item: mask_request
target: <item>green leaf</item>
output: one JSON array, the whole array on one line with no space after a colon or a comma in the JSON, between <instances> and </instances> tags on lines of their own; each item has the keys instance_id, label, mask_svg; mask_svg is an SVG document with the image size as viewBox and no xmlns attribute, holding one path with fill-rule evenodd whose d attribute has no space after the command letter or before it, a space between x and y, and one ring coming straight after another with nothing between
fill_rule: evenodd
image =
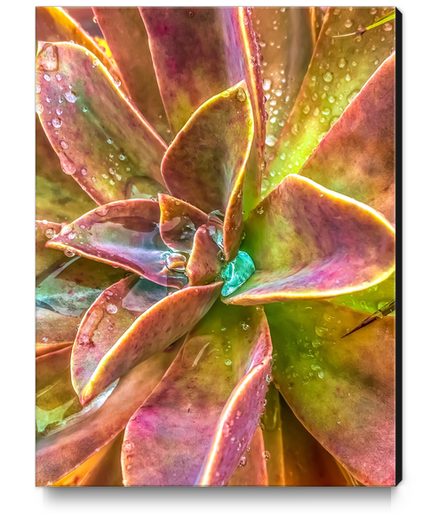
<instances>
[{"instance_id":1,"label":"green leaf","mask_svg":"<svg viewBox=\"0 0 431 515\"><path fill-rule=\"evenodd\" d=\"M224 299L227 304L259 304L294 298L329 297L345 293L358 291L379 283L391 275L395 264L395 239L393 227L374 210L347 197L334 193L299 175L290 175L250 214L245 227L246 236L242 249L250 255L257 271L234 294Z\"/></svg>"},{"instance_id":2,"label":"green leaf","mask_svg":"<svg viewBox=\"0 0 431 515\"><path fill-rule=\"evenodd\" d=\"M345 8L328 8L315 50L302 86L288 121L284 126L278 145L276 157L268 168L264 195L268 194L287 174L299 172L304 163L349 104L381 64L394 50L394 23L389 21L388 30L381 26L356 37L348 38L333 37L345 33L347 27L365 27L374 21L374 15L378 16L376 8L369 9L359 7L351 9ZM384 8L381 13L388 9Z\"/></svg>"},{"instance_id":3,"label":"green leaf","mask_svg":"<svg viewBox=\"0 0 431 515\"><path fill-rule=\"evenodd\" d=\"M118 339L115 344L100 360L80 395L81 404L86 404L102 392L107 386L130 370L156 353L166 348L185 334L205 315L220 294L221 283L214 283L210 285L190 287L185 288L169 295L153 305L138 317L131 325Z\"/></svg>"},{"instance_id":4,"label":"green leaf","mask_svg":"<svg viewBox=\"0 0 431 515\"><path fill-rule=\"evenodd\" d=\"M38 442L36 449L36 482L37 486L51 485L69 473L91 457L100 449L111 441L123 430L131 416L147 397L158 383L177 354L179 345L169 347L167 351L157 354L132 370L123 378L119 382L110 395L102 405L74 420L74 424L67 425L60 431L48 435Z\"/></svg>"},{"instance_id":5,"label":"green leaf","mask_svg":"<svg viewBox=\"0 0 431 515\"><path fill-rule=\"evenodd\" d=\"M134 415L127 426L123 447L123 472L127 485L165 486L208 485L218 486L227 484L251 440L258 424L267 387L266 375L270 372L271 343L265 315L262 309L237 307L229 308L219 302L189 334L180 353L165 376L153 393Z\"/></svg>"},{"instance_id":6,"label":"green leaf","mask_svg":"<svg viewBox=\"0 0 431 515\"><path fill-rule=\"evenodd\" d=\"M346 109L338 121L322 141L302 168L300 174L311 179L332 190L354 198L383 213L391 223L395 224L395 54L385 60Z\"/></svg>"}]
</instances>

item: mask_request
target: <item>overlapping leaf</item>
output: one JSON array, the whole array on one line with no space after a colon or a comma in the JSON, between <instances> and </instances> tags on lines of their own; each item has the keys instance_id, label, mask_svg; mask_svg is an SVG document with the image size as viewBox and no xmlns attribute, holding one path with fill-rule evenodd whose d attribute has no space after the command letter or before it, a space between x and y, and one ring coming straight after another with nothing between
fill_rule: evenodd
<instances>
[{"instance_id":1,"label":"overlapping leaf","mask_svg":"<svg viewBox=\"0 0 431 515\"><path fill-rule=\"evenodd\" d=\"M384 280L393 272L395 244L393 227L369 207L329 191L310 180L291 174L249 215L245 231L247 235L242 248L252 257L256 268L254 275L232 295L226 298L225 302L235 304L257 304L292 298L326 297L360 290Z\"/></svg>"},{"instance_id":2,"label":"overlapping leaf","mask_svg":"<svg viewBox=\"0 0 431 515\"><path fill-rule=\"evenodd\" d=\"M166 195L159 194L159 201L161 215L160 218L160 233L161 237L167 246L173 250L190 251L193 247L193 241L197 229L208 221L208 216L195 206L176 198Z\"/></svg>"},{"instance_id":3,"label":"overlapping leaf","mask_svg":"<svg viewBox=\"0 0 431 515\"><path fill-rule=\"evenodd\" d=\"M266 412L262 418L264 426L263 432L268 456L267 466L270 486L349 486L353 483L346 478L347 474L337 462L303 426L298 420L273 385L271 385L267 398Z\"/></svg>"},{"instance_id":4,"label":"overlapping leaf","mask_svg":"<svg viewBox=\"0 0 431 515\"><path fill-rule=\"evenodd\" d=\"M395 54L391 55L378 69L347 108L333 128L321 142L314 153L299 172L305 176L332 190L354 198L383 213L392 224L395 220Z\"/></svg>"},{"instance_id":5,"label":"overlapping leaf","mask_svg":"<svg viewBox=\"0 0 431 515\"><path fill-rule=\"evenodd\" d=\"M83 47L70 43L45 43L39 51L37 59L37 111L45 131L60 160L63 171L74 178L97 203L103 204L116 200L139 196L150 197L164 191L163 180L160 174L160 164L166 145L137 111L129 104L97 57Z\"/></svg>"},{"instance_id":6,"label":"overlapping leaf","mask_svg":"<svg viewBox=\"0 0 431 515\"><path fill-rule=\"evenodd\" d=\"M170 345L190 330L207 312L220 294L222 283L214 283L206 286L187 287L174 293L155 303L137 318L113 345L110 339L104 341L101 337L100 342L96 341L97 347L93 356L89 359L89 365L92 373L83 390L79 391L82 404L86 404L99 394L114 381L139 364ZM90 310L87 320L91 328L91 317L98 315ZM127 326L125 320L118 323L119 332ZM119 319L124 315L129 316L122 308L119 312ZM76 345L87 345L87 340L77 341ZM76 363L75 375L80 371L80 363ZM80 352L80 357L84 356L85 352ZM108 351L101 357L103 350ZM116 321L115 312L112 319ZM93 309L98 309L98 303ZM130 310L123 305L126 311Z\"/></svg>"},{"instance_id":7,"label":"overlapping leaf","mask_svg":"<svg viewBox=\"0 0 431 515\"><path fill-rule=\"evenodd\" d=\"M95 406L83 416L76 418L73 424L66 425L62 430L52 433L38 442L36 452L36 480L38 486L51 485L72 471L110 442L122 431L135 410L139 407L157 384L176 355L179 347L175 345L163 352L159 353L135 368L122 378L109 396L101 406Z\"/></svg>"},{"instance_id":8,"label":"overlapping leaf","mask_svg":"<svg viewBox=\"0 0 431 515\"><path fill-rule=\"evenodd\" d=\"M128 485L222 485L228 482L252 438L257 426L267 387L266 375L270 372L271 343L265 315L262 309L240 307L230 308L218 303L200 323L189 334L180 353L157 388L131 419L127 427L123 447L123 473Z\"/></svg>"},{"instance_id":9,"label":"overlapping leaf","mask_svg":"<svg viewBox=\"0 0 431 515\"><path fill-rule=\"evenodd\" d=\"M160 94L149 47L147 32L138 8L134 7L92 7L99 25L119 68L122 80L127 86L132 101L143 115L167 143L171 138L163 103Z\"/></svg>"},{"instance_id":10,"label":"overlapping leaf","mask_svg":"<svg viewBox=\"0 0 431 515\"><path fill-rule=\"evenodd\" d=\"M197 231L195 236L193 249L187 264L186 272L188 276L190 285L208 284L217 279L221 272L222 264L220 257L220 250L218 246L215 242L211 233L212 226L202 225Z\"/></svg>"},{"instance_id":11,"label":"overlapping leaf","mask_svg":"<svg viewBox=\"0 0 431 515\"><path fill-rule=\"evenodd\" d=\"M261 170L264 158L265 123L263 91L261 86L260 67L260 52L252 25L249 9L225 7L221 8L140 8L148 33L151 52L160 90L173 135L180 131L192 115L204 102L242 80L246 81L252 107L255 126L254 138L244 186L244 210L247 212L256 205L260 192Z\"/></svg>"},{"instance_id":12,"label":"overlapping leaf","mask_svg":"<svg viewBox=\"0 0 431 515\"><path fill-rule=\"evenodd\" d=\"M310 8L295 7L291 8L255 7L252 13L253 26L259 35L259 44L263 55L262 70L263 88L266 99L266 110L268 114L268 119L266 123L266 146L265 151L266 159L269 163L273 158L274 149L294 104L309 64L313 51L313 30Z\"/></svg>"},{"instance_id":13,"label":"overlapping leaf","mask_svg":"<svg viewBox=\"0 0 431 515\"><path fill-rule=\"evenodd\" d=\"M394 317L385 317L347 337L341 338L367 316L362 313L324 301L294 301L286 303L277 303L265 306L277 357L274 367L274 380L295 414L309 432L358 480L365 485L386 486L395 484L395 384Z\"/></svg>"},{"instance_id":14,"label":"overlapping leaf","mask_svg":"<svg viewBox=\"0 0 431 515\"><path fill-rule=\"evenodd\" d=\"M84 47L97 57L113 76L118 75L115 65L107 56L106 54L89 35L85 32L77 21L61 8L57 7L36 7L36 40L42 42L68 42L72 41L77 44Z\"/></svg>"},{"instance_id":15,"label":"overlapping leaf","mask_svg":"<svg viewBox=\"0 0 431 515\"><path fill-rule=\"evenodd\" d=\"M277 144L276 157L268 169L264 193L268 194L287 174L299 172L303 164L312 153L349 104L381 64L394 50L394 20L368 31L361 35L345 37L337 37L354 31L359 27L366 27L383 14L389 12L390 8L375 9L358 7L349 9L330 8L327 12L311 62L293 109Z\"/></svg>"},{"instance_id":16,"label":"overlapping leaf","mask_svg":"<svg viewBox=\"0 0 431 515\"><path fill-rule=\"evenodd\" d=\"M260 427L257 428L245 455L241 457L240 462L237 468L227 484L227 486L268 486L268 480L267 463L263 436Z\"/></svg>"},{"instance_id":17,"label":"overlapping leaf","mask_svg":"<svg viewBox=\"0 0 431 515\"><path fill-rule=\"evenodd\" d=\"M102 359L138 318L151 307L168 295L168 289L133 275L122 280L108 288L99 296L86 313L80 325L73 349L71 364L72 380L76 392L81 396L84 389Z\"/></svg>"},{"instance_id":18,"label":"overlapping leaf","mask_svg":"<svg viewBox=\"0 0 431 515\"><path fill-rule=\"evenodd\" d=\"M53 238L47 243L48 247L71 251L80 255L136 273L162 285L181 287L188 283L185 275L172 272L165 266L169 250L161 239L159 231L160 210L157 202L144 199L131 200L114 202L97 208L64 227L59 235Z\"/></svg>"},{"instance_id":19,"label":"overlapping leaf","mask_svg":"<svg viewBox=\"0 0 431 515\"><path fill-rule=\"evenodd\" d=\"M245 168L250 151L254 127L250 99L245 82L241 82L204 103L193 115L178 134L164 156L162 164L162 173L167 186L172 195L191 203L206 212L221 211L225 216L223 232L224 249L228 260L234 257L238 248L241 235L243 214L243 187Z\"/></svg>"},{"instance_id":20,"label":"overlapping leaf","mask_svg":"<svg viewBox=\"0 0 431 515\"><path fill-rule=\"evenodd\" d=\"M90 458L63 478L53 484L53 486L95 486L122 486L121 461L120 462L123 431L119 435L97 452Z\"/></svg>"}]
</instances>

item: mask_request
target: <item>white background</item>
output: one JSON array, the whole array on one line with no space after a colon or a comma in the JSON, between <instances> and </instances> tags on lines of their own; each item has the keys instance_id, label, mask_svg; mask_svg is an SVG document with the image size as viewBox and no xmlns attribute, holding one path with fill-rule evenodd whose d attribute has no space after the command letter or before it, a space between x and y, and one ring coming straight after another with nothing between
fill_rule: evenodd
<instances>
[{"instance_id":1,"label":"white background","mask_svg":"<svg viewBox=\"0 0 431 515\"><path fill-rule=\"evenodd\" d=\"M403 354L404 388L404 451L404 480L397 488L321 489L296 488L240 489L54 489L34 487L34 358L34 155L34 20L35 4L29 1L3 0L0 10L0 107L0 219L1 223L0 242L0 338L1 398L0 482L2 511L7 514L24 513L73 515L102 514L157 513L199 514L228 513L253 514L292 513L324 515L348 514L429 513L431 461L429 419L431 372L429 307L427 301L430 296L430 222L431 128L431 8L427 1L401 0L396 4L403 14L404 109L403 180L404 215L403 228L404 243ZM116 5L121 2L105 1L89 5ZM355 5L372 6L376 4L356 1ZM310 2L295 1L295 5L309 5ZM272 0L268 5L287 5ZM188 5L205 5L203 0ZM81 2L70 2L66 4L80 6Z\"/></svg>"}]
</instances>

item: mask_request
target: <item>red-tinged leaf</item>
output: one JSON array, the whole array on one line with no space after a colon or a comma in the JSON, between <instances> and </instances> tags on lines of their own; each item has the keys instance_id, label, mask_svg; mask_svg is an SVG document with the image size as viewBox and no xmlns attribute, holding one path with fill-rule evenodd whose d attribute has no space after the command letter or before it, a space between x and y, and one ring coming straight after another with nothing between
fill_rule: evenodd
<instances>
[{"instance_id":1,"label":"red-tinged leaf","mask_svg":"<svg viewBox=\"0 0 431 515\"><path fill-rule=\"evenodd\" d=\"M121 449L123 437L123 432L122 432L85 462L70 473L52 485L53 487L99 486L122 486L121 461Z\"/></svg>"},{"instance_id":2,"label":"red-tinged leaf","mask_svg":"<svg viewBox=\"0 0 431 515\"><path fill-rule=\"evenodd\" d=\"M186 202L167 195L159 194L160 213L160 234L162 239L167 246L173 250L190 251L193 247L193 241L197 229L208 221L208 216L201 210Z\"/></svg>"},{"instance_id":3,"label":"red-tinged leaf","mask_svg":"<svg viewBox=\"0 0 431 515\"><path fill-rule=\"evenodd\" d=\"M394 338L395 326L394 317L385 317L345 338L341 338L365 318L366 314L325 301L313 301L309 300L267 305L266 310L277 357L273 367L274 381L296 416L317 441L340 462L345 469L363 484L371 486L389 486L395 484L395 351Z\"/></svg>"},{"instance_id":4,"label":"red-tinged leaf","mask_svg":"<svg viewBox=\"0 0 431 515\"><path fill-rule=\"evenodd\" d=\"M265 64L262 67L263 88L266 99L266 110L268 114L268 119L266 123L266 140L265 155L267 162L272 160L276 144L294 104L309 64L313 51L313 29L310 8L300 7L289 7L285 8L275 7L254 7L252 14L253 25L259 36L259 43Z\"/></svg>"},{"instance_id":5,"label":"red-tinged leaf","mask_svg":"<svg viewBox=\"0 0 431 515\"><path fill-rule=\"evenodd\" d=\"M228 308L219 302L189 334L180 353L159 385L134 415L127 425L123 447L123 475L127 485L165 486L194 485L222 485L228 482L250 442L257 427L267 387L266 376L270 373L271 343L268 328L263 310L239 307Z\"/></svg>"},{"instance_id":6,"label":"red-tinged leaf","mask_svg":"<svg viewBox=\"0 0 431 515\"><path fill-rule=\"evenodd\" d=\"M72 382L79 397L102 359L140 316L155 304L165 298L168 294L168 289L133 275L122 280L108 288L99 296L88 310L82 320L74 344L71 362Z\"/></svg>"},{"instance_id":7,"label":"red-tinged leaf","mask_svg":"<svg viewBox=\"0 0 431 515\"><path fill-rule=\"evenodd\" d=\"M140 8L148 32L151 51L161 94L173 135L178 133L197 109L207 100L242 80L246 80L247 88L250 93L255 127L255 132L251 155L244 186L244 209L247 213L258 201L260 192L261 170L263 160L265 133L264 104L259 62L260 58L260 51L252 25L249 9L243 8Z\"/></svg>"},{"instance_id":8,"label":"red-tinged leaf","mask_svg":"<svg viewBox=\"0 0 431 515\"><path fill-rule=\"evenodd\" d=\"M38 307L36 309L36 356L40 356L72 345L75 339L79 322L79 318L60 314L51 310Z\"/></svg>"},{"instance_id":9,"label":"red-tinged leaf","mask_svg":"<svg viewBox=\"0 0 431 515\"><path fill-rule=\"evenodd\" d=\"M242 231L243 207L242 197L245 168L250 151L254 128L253 117L249 95L244 81L206 101L193 115L178 134L164 156L162 163L162 173L169 191L175 196L193 204L207 213L218 210L225 214L223 241L227 260L234 258L238 249Z\"/></svg>"},{"instance_id":10,"label":"red-tinged leaf","mask_svg":"<svg viewBox=\"0 0 431 515\"><path fill-rule=\"evenodd\" d=\"M268 486L267 461L265 457L265 449L262 431L258 426L255 432L249 447L243 457L241 457L239 466L238 467L227 484L227 486Z\"/></svg>"},{"instance_id":11,"label":"red-tinged leaf","mask_svg":"<svg viewBox=\"0 0 431 515\"><path fill-rule=\"evenodd\" d=\"M50 222L46 220L41 221L37 219L36 224L36 270L36 277L51 267L55 262L63 262L67 260L63 253L52 249L45 248L46 242L56 234L60 233L62 227L61 224Z\"/></svg>"},{"instance_id":12,"label":"red-tinged leaf","mask_svg":"<svg viewBox=\"0 0 431 515\"><path fill-rule=\"evenodd\" d=\"M100 449L114 439L123 429L134 412L145 400L160 380L176 355L180 346L176 345L155 356L131 370L118 384L104 403L82 416L77 418L73 425L68 425L63 429L44 438L37 444L36 457L36 486L50 485L67 475L92 456Z\"/></svg>"},{"instance_id":13,"label":"red-tinged leaf","mask_svg":"<svg viewBox=\"0 0 431 515\"><path fill-rule=\"evenodd\" d=\"M289 175L249 216L245 230L247 235L242 247L253 259L256 271L244 285L224 301L231 304L259 304L294 298L328 297L357 291L377 284L390 276L394 270L395 256L395 240L393 227L373 209L345 196L332 192L308 179L295 175Z\"/></svg>"},{"instance_id":14,"label":"red-tinged leaf","mask_svg":"<svg viewBox=\"0 0 431 515\"><path fill-rule=\"evenodd\" d=\"M82 27L77 21L61 8L57 7L36 7L36 40L40 42L68 42L72 41L76 44L84 47L97 57L113 76L118 76L118 72L113 62L108 58L106 54L93 39Z\"/></svg>"},{"instance_id":15,"label":"red-tinged leaf","mask_svg":"<svg viewBox=\"0 0 431 515\"><path fill-rule=\"evenodd\" d=\"M306 161L349 104L370 78L381 64L395 50L394 36L395 28L394 21L390 21L386 27L380 26L361 35L341 38L335 37L356 30L359 26L366 27L391 8L367 8L359 7L351 9L345 8L330 8L325 16L322 28L306 75L292 111L277 144L276 157L269 166L266 174L265 195L269 193L287 174L299 172Z\"/></svg>"},{"instance_id":16,"label":"red-tinged leaf","mask_svg":"<svg viewBox=\"0 0 431 515\"><path fill-rule=\"evenodd\" d=\"M40 220L49 220L53 222L70 222L97 206L94 202L73 179L62 172L59 159L48 140L41 125L39 118L36 115L36 218Z\"/></svg>"},{"instance_id":17,"label":"red-tinged leaf","mask_svg":"<svg viewBox=\"0 0 431 515\"><path fill-rule=\"evenodd\" d=\"M82 256L128 270L159 284L181 288L187 283L187 278L184 274L172 272L166 268L165 263L169 250L162 241L159 231L160 210L157 202L144 199L131 200L114 202L97 208L64 227L59 235L50 240L47 244L48 248L53 248L71 251Z\"/></svg>"},{"instance_id":18,"label":"red-tinged leaf","mask_svg":"<svg viewBox=\"0 0 431 515\"><path fill-rule=\"evenodd\" d=\"M221 267L220 250L218 246L215 242L211 233L212 226L202 225L197 231L195 236L193 249L186 267L186 273L189 279L189 285L197 285L208 284L216 280L221 272Z\"/></svg>"},{"instance_id":19,"label":"red-tinged leaf","mask_svg":"<svg viewBox=\"0 0 431 515\"><path fill-rule=\"evenodd\" d=\"M81 403L86 404L102 392L106 387L140 363L146 360L156 353L164 349L188 332L207 312L220 294L222 283L215 283L206 286L188 287L171 294L151 307L135 320L130 327L100 361L80 396Z\"/></svg>"},{"instance_id":20,"label":"red-tinged leaf","mask_svg":"<svg viewBox=\"0 0 431 515\"><path fill-rule=\"evenodd\" d=\"M395 223L395 73L395 54L392 54L378 69L346 109L332 129L320 143L316 150L300 171L301 175L309 178L328 188L356 199L383 213L391 223Z\"/></svg>"},{"instance_id":21,"label":"red-tinged leaf","mask_svg":"<svg viewBox=\"0 0 431 515\"><path fill-rule=\"evenodd\" d=\"M99 25L114 57L122 78L127 87L133 103L164 140L168 142L171 137L163 104L160 94L150 51L147 32L138 8L134 7L92 7Z\"/></svg>"},{"instance_id":22,"label":"red-tinged leaf","mask_svg":"<svg viewBox=\"0 0 431 515\"><path fill-rule=\"evenodd\" d=\"M83 47L70 43L46 43L39 51L37 58L37 109L43 128L60 160L63 171L74 178L99 205L139 195L150 197L164 191L163 180L160 171L160 163L166 148L165 144L141 115L128 102L116 85L106 69L95 56Z\"/></svg>"}]
</instances>

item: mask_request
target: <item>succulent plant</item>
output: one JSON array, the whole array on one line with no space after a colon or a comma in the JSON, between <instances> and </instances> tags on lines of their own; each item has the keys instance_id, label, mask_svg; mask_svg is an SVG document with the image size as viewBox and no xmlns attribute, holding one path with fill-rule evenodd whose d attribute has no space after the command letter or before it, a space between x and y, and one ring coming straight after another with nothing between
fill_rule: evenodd
<instances>
[{"instance_id":1,"label":"succulent plant","mask_svg":"<svg viewBox=\"0 0 431 515\"><path fill-rule=\"evenodd\" d=\"M74 11L93 36L61 8L37 7L37 110L36 337L37 436L36 481L38 485L395 485L395 319L393 315L395 292L394 180L395 164L395 13L389 8L99 8Z\"/></svg>"}]
</instances>

